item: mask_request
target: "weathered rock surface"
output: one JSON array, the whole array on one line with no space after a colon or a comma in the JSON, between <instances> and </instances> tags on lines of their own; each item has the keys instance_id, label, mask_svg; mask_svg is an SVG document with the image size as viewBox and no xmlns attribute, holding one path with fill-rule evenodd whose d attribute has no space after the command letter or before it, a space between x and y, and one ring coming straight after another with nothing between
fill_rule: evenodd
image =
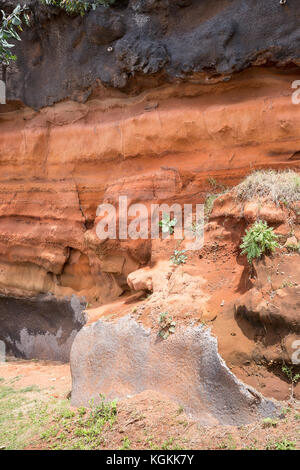
<instances>
[{"instance_id":1,"label":"weathered rock surface","mask_svg":"<svg viewBox=\"0 0 300 470\"><path fill-rule=\"evenodd\" d=\"M59 300L50 295L46 296L41 295L30 299L22 298L0 297L0 340L5 342L7 353L11 353L17 357L28 359L36 358L41 359L68 362L70 357L70 349L77 332L82 328L86 321L84 312L85 302L75 296Z\"/></svg>"},{"instance_id":2,"label":"weathered rock surface","mask_svg":"<svg viewBox=\"0 0 300 470\"><path fill-rule=\"evenodd\" d=\"M101 392L109 398L120 398L147 390L154 390L164 394L181 405L190 413L206 424L241 424L248 423L256 419L276 415L276 404L262 397L259 393L237 380L220 357L217 350L217 341L204 326L179 330L166 340L160 339L154 334L140 326L128 317L124 317L116 323L97 322L81 330L76 337L71 350L72 392L72 404L76 406L87 406L92 398L96 400Z\"/></svg>"},{"instance_id":3,"label":"weathered rock surface","mask_svg":"<svg viewBox=\"0 0 300 470\"><path fill-rule=\"evenodd\" d=\"M7 74L8 82L8 96L10 100L18 100L37 109L70 97L83 101L89 96L97 80L108 86L120 89L128 88L134 90L149 86L149 76L157 83L189 79L200 80L230 79L232 72L239 72L252 65L299 65L300 35L299 28L300 12L298 0L289 0L283 7L279 1L267 0L260 2L251 0L241 1L216 0L212 2L194 0L182 1L119 0L113 8L99 7L83 17L71 17L58 9L42 6L38 0L29 0L28 4L33 11L31 28L26 28L22 36L22 41L15 49L18 59L17 64L10 67ZM1 0L0 8L8 8L18 1ZM132 79L142 77L141 85Z\"/></svg>"}]
</instances>

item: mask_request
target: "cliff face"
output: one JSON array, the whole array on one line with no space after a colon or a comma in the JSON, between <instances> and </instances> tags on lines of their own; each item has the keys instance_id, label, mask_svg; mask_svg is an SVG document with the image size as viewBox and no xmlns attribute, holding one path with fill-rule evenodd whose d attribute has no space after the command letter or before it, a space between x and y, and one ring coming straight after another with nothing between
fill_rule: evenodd
<instances>
[{"instance_id":1,"label":"cliff face","mask_svg":"<svg viewBox=\"0 0 300 470\"><path fill-rule=\"evenodd\" d=\"M17 298L30 298L49 293L58 298L77 294L95 305L113 300L129 289L126 276L151 262L158 262L160 256L151 240L100 241L95 232L97 206L105 201L117 205L119 195L128 196L128 203L202 203L211 187L208 178L214 178L218 184L232 186L254 168L300 168L299 108L292 103L292 83L299 78L300 10L297 0L291 0L283 7L277 0L247 1L130 0L117 2L114 8L99 8L83 17L69 17L61 11L41 6L38 1L31 1L32 27L25 29L15 51L19 59L6 70L8 105L0 107L0 295ZM16 2L0 1L0 6L8 8ZM239 228L237 246L244 226ZM223 298L217 297L218 308ZM243 264L237 275L242 275Z\"/></svg>"},{"instance_id":2,"label":"cliff face","mask_svg":"<svg viewBox=\"0 0 300 470\"><path fill-rule=\"evenodd\" d=\"M117 205L119 195L128 195L128 203L178 202L189 203L204 202L206 192L210 190L209 176L228 186L234 185L254 167L298 167L300 144L298 107L291 102L291 84L298 76L289 72L276 72L272 69L251 69L240 74L227 83L208 86L192 84L166 85L149 90L135 97L99 88L85 104L67 101L45 108L38 112L27 108L5 110L0 114L1 190L0 247L1 264L0 285L3 292L12 294L46 292L62 295L79 292L87 296L88 300L101 300L118 296L127 287L126 278L129 273L148 263L151 257L151 241L138 240L101 242L95 234L96 209L103 201Z\"/></svg>"}]
</instances>

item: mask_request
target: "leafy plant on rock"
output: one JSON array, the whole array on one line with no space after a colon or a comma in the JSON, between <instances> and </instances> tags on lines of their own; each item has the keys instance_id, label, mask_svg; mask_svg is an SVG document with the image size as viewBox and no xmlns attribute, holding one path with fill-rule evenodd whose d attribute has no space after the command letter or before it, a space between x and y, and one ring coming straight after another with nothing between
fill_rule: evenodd
<instances>
[{"instance_id":1,"label":"leafy plant on rock","mask_svg":"<svg viewBox=\"0 0 300 470\"><path fill-rule=\"evenodd\" d=\"M284 364L282 367L282 371L287 377L290 381L291 385L291 399L293 399L294 395L294 387L298 382L300 379L300 373L294 374L292 365L291 367L290 367Z\"/></svg>"},{"instance_id":2,"label":"leafy plant on rock","mask_svg":"<svg viewBox=\"0 0 300 470\"><path fill-rule=\"evenodd\" d=\"M187 255L185 255L185 254L187 250L179 250L175 249L173 254L170 259L173 264L178 265L185 264L187 259Z\"/></svg>"},{"instance_id":3,"label":"leafy plant on rock","mask_svg":"<svg viewBox=\"0 0 300 470\"><path fill-rule=\"evenodd\" d=\"M295 244L293 243L289 243L285 245L286 249L291 252L300 253L300 243Z\"/></svg>"},{"instance_id":4,"label":"leafy plant on rock","mask_svg":"<svg viewBox=\"0 0 300 470\"><path fill-rule=\"evenodd\" d=\"M28 10L26 5L21 6L17 5L11 14L7 15L1 9L2 16L2 20L0 26L0 63L5 66L9 65L10 61L16 60L16 56L12 53L11 49L16 46L9 41L14 40L22 41L18 33L23 31L22 26L24 22L29 26L30 22L29 16L27 12Z\"/></svg>"},{"instance_id":5,"label":"leafy plant on rock","mask_svg":"<svg viewBox=\"0 0 300 470\"><path fill-rule=\"evenodd\" d=\"M162 220L159 222L159 226L162 228L162 232L164 233L168 233L173 234L174 232L174 227L175 227L177 223L177 219L175 218L171 219L169 214L163 214Z\"/></svg>"},{"instance_id":6,"label":"leafy plant on rock","mask_svg":"<svg viewBox=\"0 0 300 470\"><path fill-rule=\"evenodd\" d=\"M255 259L260 257L264 254L273 252L279 245L277 241L277 236L274 232L272 227L268 227L267 222L257 221L252 225L243 238L243 243L239 246L242 250L242 254L247 254L247 258L250 264Z\"/></svg>"},{"instance_id":7,"label":"leafy plant on rock","mask_svg":"<svg viewBox=\"0 0 300 470\"><path fill-rule=\"evenodd\" d=\"M174 321L173 320L171 316L168 316L168 312L165 312L160 314L159 319L159 330L158 335L164 339L167 339L170 334L175 333L176 322Z\"/></svg>"},{"instance_id":8,"label":"leafy plant on rock","mask_svg":"<svg viewBox=\"0 0 300 470\"><path fill-rule=\"evenodd\" d=\"M41 0L41 4L42 3L47 6L51 6L58 7L65 11L68 15L77 15L84 16L87 12L91 10L95 10L99 6L110 6L114 4L116 0L95 0L91 1L83 0Z\"/></svg>"}]
</instances>

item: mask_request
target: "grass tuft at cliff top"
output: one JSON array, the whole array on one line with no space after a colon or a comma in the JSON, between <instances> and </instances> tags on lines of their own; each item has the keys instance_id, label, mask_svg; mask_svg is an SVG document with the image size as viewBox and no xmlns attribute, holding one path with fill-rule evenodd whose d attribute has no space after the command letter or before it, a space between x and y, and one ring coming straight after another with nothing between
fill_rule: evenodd
<instances>
[{"instance_id":1,"label":"grass tuft at cliff top","mask_svg":"<svg viewBox=\"0 0 300 470\"><path fill-rule=\"evenodd\" d=\"M300 175L291 170L282 171L268 170L260 170L252 173L242 182L235 189L237 197L240 201L245 201L253 199L263 199L266 201L271 201L277 204L283 203L283 204L287 205L300 200Z\"/></svg>"}]
</instances>

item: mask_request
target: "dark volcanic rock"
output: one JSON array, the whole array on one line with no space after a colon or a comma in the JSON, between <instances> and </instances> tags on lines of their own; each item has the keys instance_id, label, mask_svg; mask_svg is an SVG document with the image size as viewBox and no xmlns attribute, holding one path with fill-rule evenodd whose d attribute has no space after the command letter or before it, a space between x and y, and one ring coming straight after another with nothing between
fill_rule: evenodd
<instances>
[{"instance_id":1,"label":"dark volcanic rock","mask_svg":"<svg viewBox=\"0 0 300 470\"><path fill-rule=\"evenodd\" d=\"M85 316L83 312L86 304L75 296L70 299L57 299L53 296L49 295L41 295L31 299L6 297L0 296L0 340L5 342L7 353L11 353L17 357L53 360L65 362L69 361L71 345L77 333L85 323Z\"/></svg>"},{"instance_id":2,"label":"dark volcanic rock","mask_svg":"<svg viewBox=\"0 0 300 470\"><path fill-rule=\"evenodd\" d=\"M29 4L33 12L31 29L26 28L22 34L22 41L14 48L19 60L7 70L8 100L19 100L37 109L69 97L84 95L86 99L93 84L99 79L107 86L121 88L128 86L132 77L145 75L162 74L166 80L185 79L194 73L204 73L209 76L221 76L240 71L252 65L270 64L282 66L293 63L299 65L300 53L300 5L298 0L289 0L284 6L277 0L246 0L242 2L238 0L142 0L120 1L112 8L100 7L83 17L71 17L56 8L42 6L38 0L31 0ZM10 9L15 1L0 0L0 7Z\"/></svg>"},{"instance_id":3,"label":"dark volcanic rock","mask_svg":"<svg viewBox=\"0 0 300 470\"><path fill-rule=\"evenodd\" d=\"M87 37L90 42L94 44L101 45L108 44L122 37L125 33L125 26L120 15L114 13L111 9L105 8L97 8L97 10L90 13L85 19L86 23Z\"/></svg>"},{"instance_id":4,"label":"dark volcanic rock","mask_svg":"<svg viewBox=\"0 0 300 470\"><path fill-rule=\"evenodd\" d=\"M203 326L193 328L179 329L165 341L147 330L128 317L124 317L116 323L99 321L83 328L76 337L71 350L72 402L74 406L88 406L92 398L96 400L100 393L111 399L124 397L147 390L158 391L184 407L186 411L197 417L205 424L213 424L217 423L235 425L244 424L268 416L275 415L277 408L275 403L265 398L253 389L246 386L235 377L218 354L217 341Z\"/></svg>"}]
</instances>

